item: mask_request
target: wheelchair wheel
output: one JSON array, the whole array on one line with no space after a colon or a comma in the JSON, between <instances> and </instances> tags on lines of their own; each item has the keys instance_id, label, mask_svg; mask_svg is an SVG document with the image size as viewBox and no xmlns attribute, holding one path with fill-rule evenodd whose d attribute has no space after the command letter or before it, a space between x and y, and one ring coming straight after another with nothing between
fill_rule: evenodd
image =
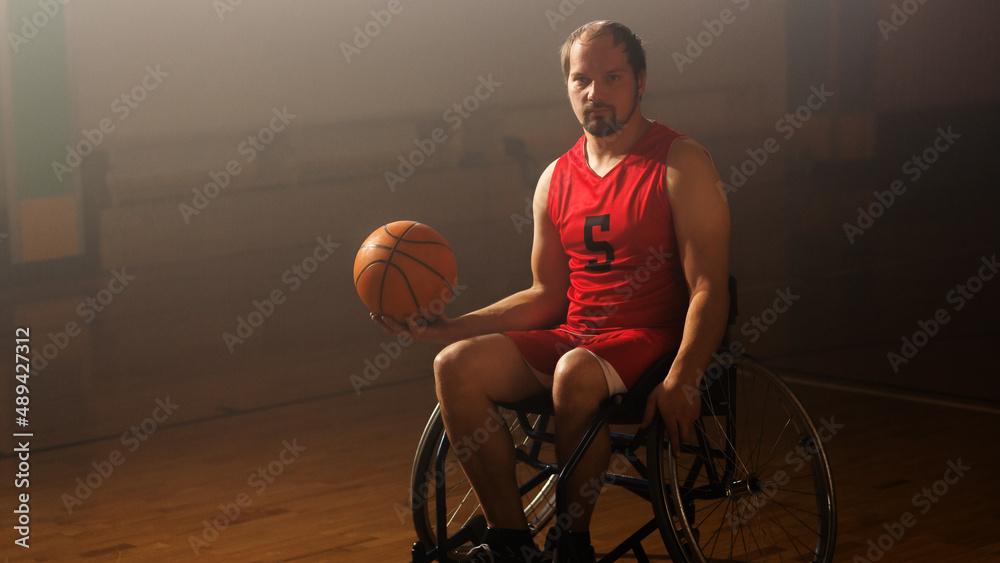
<instances>
[{"instance_id":1,"label":"wheelchair wheel","mask_svg":"<svg viewBox=\"0 0 1000 563\"><path fill-rule=\"evenodd\" d=\"M447 527L447 537L458 535L448 551L459 559L472 546L479 543L486 529L486 521L475 493L445 435L443 422L438 405L433 412L424 430L415 457L411 477L411 506L417 537L428 550L437 547L439 510L444 515ZM517 477L520 484L525 513L533 535L543 529L555 513L556 460L552 435L546 432L550 417L539 415L527 415L506 409L500 408L517 449ZM443 454L440 473L435 470L439 453ZM438 491L444 492L444 505L439 505Z\"/></svg>"},{"instance_id":2,"label":"wheelchair wheel","mask_svg":"<svg viewBox=\"0 0 1000 563\"><path fill-rule=\"evenodd\" d=\"M702 413L694 428L694 443L683 444L680 458L674 458L660 422L649 434L650 474L663 477L650 479L654 510L664 542L679 546L690 561L702 563L709 561L798 561L822 563L832 562L836 531L836 512L833 482L821 440L804 408L780 378L752 360L740 357L730 367L715 373L710 369L702 386Z\"/></svg>"}]
</instances>

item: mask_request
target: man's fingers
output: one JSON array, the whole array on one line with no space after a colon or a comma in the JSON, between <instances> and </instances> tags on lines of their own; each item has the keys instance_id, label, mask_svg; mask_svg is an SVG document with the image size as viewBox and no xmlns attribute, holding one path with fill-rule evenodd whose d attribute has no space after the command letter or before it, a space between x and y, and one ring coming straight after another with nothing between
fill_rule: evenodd
<instances>
[{"instance_id":1,"label":"man's fingers","mask_svg":"<svg viewBox=\"0 0 1000 563\"><path fill-rule=\"evenodd\" d=\"M675 422L671 424L672 431L670 433L670 449L674 451L674 457L681 458L681 443L683 442L681 426Z\"/></svg>"},{"instance_id":2,"label":"man's fingers","mask_svg":"<svg viewBox=\"0 0 1000 563\"><path fill-rule=\"evenodd\" d=\"M665 422L665 427L671 447L671 448L676 458L680 456L680 443L679 439L678 426L675 421Z\"/></svg>"},{"instance_id":3,"label":"man's fingers","mask_svg":"<svg viewBox=\"0 0 1000 563\"><path fill-rule=\"evenodd\" d=\"M371 313L370 316L371 320L377 325L385 332L391 334L392 330L386 323L381 316L374 314L376 313Z\"/></svg>"},{"instance_id":4,"label":"man's fingers","mask_svg":"<svg viewBox=\"0 0 1000 563\"><path fill-rule=\"evenodd\" d=\"M383 329L387 334L396 335L402 332L406 332L407 328L397 322L393 319L387 316L371 313L371 319Z\"/></svg>"}]
</instances>

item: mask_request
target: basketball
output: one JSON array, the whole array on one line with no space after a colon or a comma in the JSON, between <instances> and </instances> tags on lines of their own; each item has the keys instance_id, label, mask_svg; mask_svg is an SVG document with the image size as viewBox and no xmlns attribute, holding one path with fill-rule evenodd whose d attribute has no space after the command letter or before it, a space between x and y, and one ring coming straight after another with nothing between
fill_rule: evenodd
<instances>
[{"instance_id":1,"label":"basketball","mask_svg":"<svg viewBox=\"0 0 1000 563\"><path fill-rule=\"evenodd\" d=\"M375 314L386 316L402 322L416 314L428 319L436 318L452 298L457 280L457 266L453 253L445 239L431 227L415 221L396 221L379 227L361 245L354 262L354 278L356 289L363 303Z\"/></svg>"}]
</instances>

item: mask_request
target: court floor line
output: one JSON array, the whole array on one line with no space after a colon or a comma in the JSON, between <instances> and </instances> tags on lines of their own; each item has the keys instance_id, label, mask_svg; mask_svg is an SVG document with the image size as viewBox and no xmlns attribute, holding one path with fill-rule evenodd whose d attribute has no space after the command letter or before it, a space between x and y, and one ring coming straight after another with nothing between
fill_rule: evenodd
<instances>
[{"instance_id":1,"label":"court floor line","mask_svg":"<svg viewBox=\"0 0 1000 563\"><path fill-rule=\"evenodd\" d=\"M991 414L1000 415L1000 405L991 402L974 400L965 397L937 394L896 387L861 383L842 379L827 375L802 372L791 370L776 370L786 382L809 386L883 397L906 401L923 403L965 410L983 412Z\"/></svg>"}]
</instances>

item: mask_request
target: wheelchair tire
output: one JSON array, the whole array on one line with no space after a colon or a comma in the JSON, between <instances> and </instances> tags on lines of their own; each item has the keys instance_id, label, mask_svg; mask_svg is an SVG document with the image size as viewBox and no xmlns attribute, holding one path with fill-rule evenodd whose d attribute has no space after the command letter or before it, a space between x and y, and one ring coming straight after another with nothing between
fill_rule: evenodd
<instances>
[{"instance_id":1,"label":"wheelchair tire","mask_svg":"<svg viewBox=\"0 0 1000 563\"><path fill-rule=\"evenodd\" d=\"M650 486L654 511L663 540L680 548L690 562L725 561L799 561L825 563L832 561L836 534L836 512L834 487L822 441L804 408L780 378L750 358L739 357L719 378L702 383L702 415L695 425L693 443L685 443L679 459L672 454L661 421L649 432L647 451L650 474Z\"/></svg>"},{"instance_id":2,"label":"wheelchair tire","mask_svg":"<svg viewBox=\"0 0 1000 563\"><path fill-rule=\"evenodd\" d=\"M441 477L435 471L435 461L445 433L439 405L428 421L418 446L411 475L411 507L417 539L429 550L437 546L437 512L440 508L446 511L449 538L465 527L469 541L451 550L451 554L459 557L472 546L479 543L486 528L486 522L477 498L461 467L453 449L448 444ZM554 468L555 460L554 444L550 441L533 439L524 432L515 412L500 408L518 450L517 477L522 484L533 478L540 482L524 492L522 497L526 516L533 534L537 534L553 517L555 510L555 474L545 475L539 473ZM545 432L549 417L529 414L526 419L536 432ZM439 507L436 496L439 486L445 490L445 507Z\"/></svg>"}]
</instances>

